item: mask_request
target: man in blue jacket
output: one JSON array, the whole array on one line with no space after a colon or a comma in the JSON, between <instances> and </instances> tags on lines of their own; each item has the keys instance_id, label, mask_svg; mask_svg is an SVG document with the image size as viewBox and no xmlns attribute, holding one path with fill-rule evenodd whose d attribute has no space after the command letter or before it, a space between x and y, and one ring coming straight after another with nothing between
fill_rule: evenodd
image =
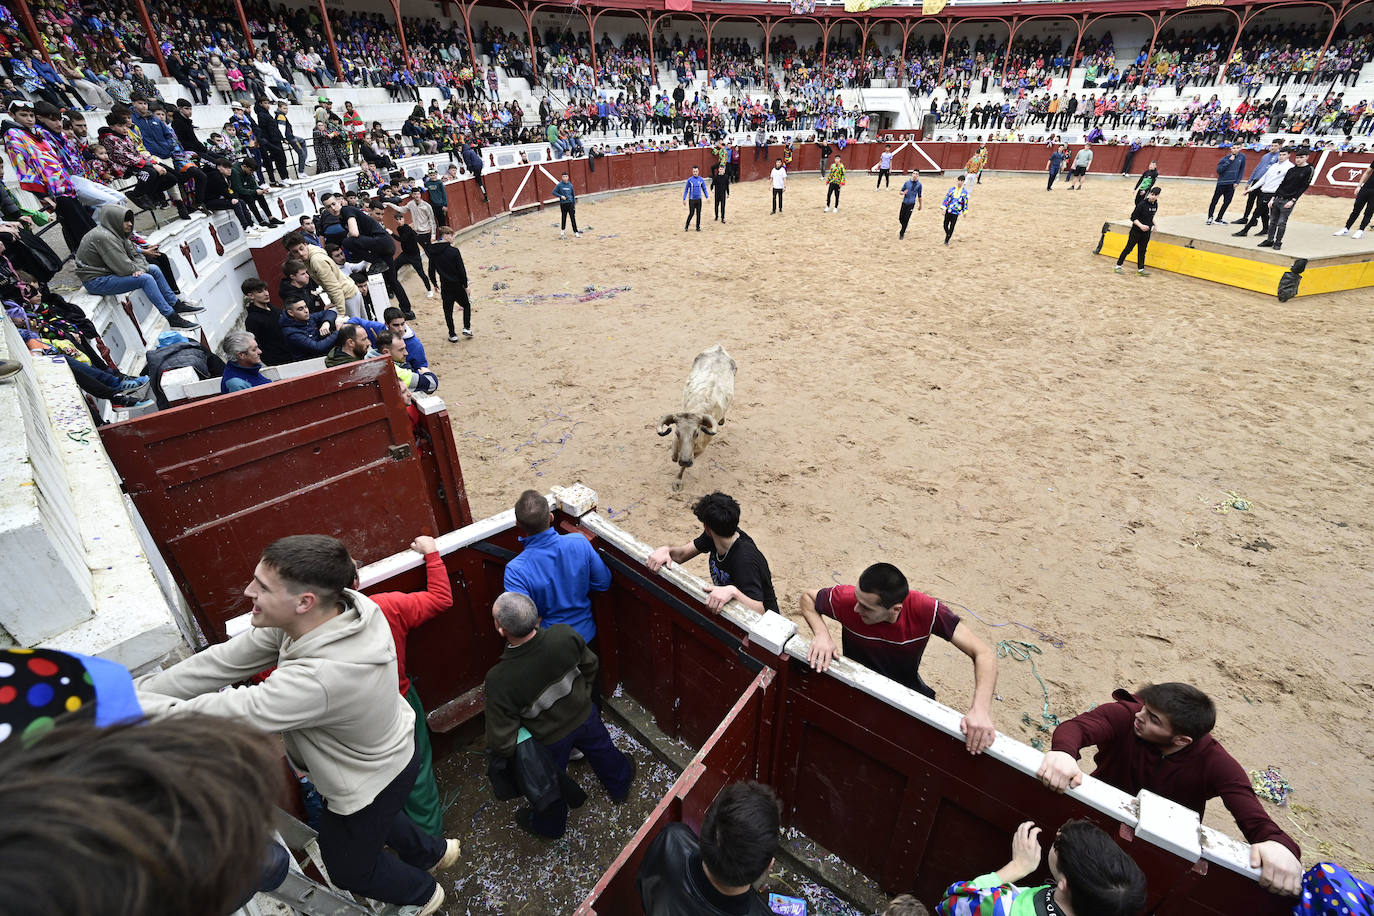
<instances>
[{"instance_id":1,"label":"man in blue jacket","mask_svg":"<svg viewBox=\"0 0 1374 916\"><path fill-rule=\"evenodd\" d=\"M204 206L205 172L193 164L191 155L185 151L168 121L170 113L161 102L151 104L143 95L133 95L131 119L147 151L159 159L166 168L176 173L178 177L178 185L189 205L198 208Z\"/></svg>"},{"instance_id":2,"label":"man in blue jacket","mask_svg":"<svg viewBox=\"0 0 1374 916\"><path fill-rule=\"evenodd\" d=\"M1233 197L1237 184L1243 179L1246 157L1242 154L1235 152L1229 142L1224 142L1219 147L1227 151L1219 161L1216 167L1217 180L1208 211L1207 225L1211 226L1215 222L1225 222L1224 215ZM1214 219L1213 214L1220 199L1221 206Z\"/></svg>"},{"instance_id":3,"label":"man in blue jacket","mask_svg":"<svg viewBox=\"0 0 1374 916\"><path fill-rule=\"evenodd\" d=\"M488 202L487 191L482 178L483 164L481 155L469 141L463 145L462 156L464 164L473 175L483 193L483 201Z\"/></svg>"},{"instance_id":4,"label":"man in blue jacket","mask_svg":"<svg viewBox=\"0 0 1374 916\"><path fill-rule=\"evenodd\" d=\"M684 189L683 198L684 206L688 207L689 212L684 228L684 232L689 230L694 214L696 221L696 231L701 232L701 216L704 199L709 199L709 192L706 180L700 176L699 166L693 165L692 174L687 181Z\"/></svg>"},{"instance_id":5,"label":"man in blue jacket","mask_svg":"<svg viewBox=\"0 0 1374 916\"><path fill-rule=\"evenodd\" d=\"M553 187L553 196L559 200L561 218L560 239L566 238L566 231L567 223L571 220L575 237L579 238L583 235L578 228L576 218L576 195L574 187L569 179L569 173L565 171L561 173L561 180Z\"/></svg>"}]
</instances>

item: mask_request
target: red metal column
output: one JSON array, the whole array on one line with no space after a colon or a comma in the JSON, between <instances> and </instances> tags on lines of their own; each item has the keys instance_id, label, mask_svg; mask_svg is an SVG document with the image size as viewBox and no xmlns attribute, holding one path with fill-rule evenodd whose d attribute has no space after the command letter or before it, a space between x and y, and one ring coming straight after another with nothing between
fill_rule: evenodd
<instances>
[{"instance_id":1,"label":"red metal column","mask_svg":"<svg viewBox=\"0 0 1374 916\"><path fill-rule=\"evenodd\" d=\"M1219 86L1223 83L1225 74L1238 46L1240 36L1252 13L1253 7L1246 6L1244 17L1239 18L1236 35L1233 41L1231 48L1219 69L1216 79L1216 84Z\"/></svg>"},{"instance_id":2,"label":"red metal column","mask_svg":"<svg viewBox=\"0 0 1374 916\"><path fill-rule=\"evenodd\" d=\"M658 88L658 76L657 63L653 49L653 33L654 23L651 17L646 16L647 37L648 43L650 63L650 68L653 88Z\"/></svg>"},{"instance_id":3,"label":"red metal column","mask_svg":"<svg viewBox=\"0 0 1374 916\"><path fill-rule=\"evenodd\" d=\"M705 18L705 26L707 43L706 50L706 77L708 89L711 85L712 75L712 43L711 39L712 31L712 21L708 14Z\"/></svg>"},{"instance_id":4,"label":"red metal column","mask_svg":"<svg viewBox=\"0 0 1374 916\"><path fill-rule=\"evenodd\" d=\"M946 66L946 60L949 41L953 25L952 20L947 19L944 24L945 33L940 65L940 70L939 79L942 81Z\"/></svg>"},{"instance_id":5,"label":"red metal column","mask_svg":"<svg viewBox=\"0 0 1374 916\"><path fill-rule=\"evenodd\" d=\"M1083 21L1079 24L1078 35L1076 39L1074 48L1069 60L1069 67L1070 71L1068 81L1071 86L1072 70L1075 68L1079 49L1081 45L1081 40L1085 32L1087 23L1087 18L1085 14ZM1158 26L1156 25L1154 34L1157 36L1158 32ZM1154 39L1152 37L1151 48L1151 52L1153 49Z\"/></svg>"},{"instance_id":6,"label":"red metal column","mask_svg":"<svg viewBox=\"0 0 1374 916\"><path fill-rule=\"evenodd\" d=\"M591 57L590 61L593 72L593 79L595 84L597 77L597 72L598 60L596 51L595 28L590 15L586 8L582 8L582 12L588 24L589 29L590 47L590 51ZM533 60L531 63L531 70L535 69Z\"/></svg>"},{"instance_id":7,"label":"red metal column","mask_svg":"<svg viewBox=\"0 0 1374 916\"><path fill-rule=\"evenodd\" d=\"M163 76L170 76L168 70L148 14L144 0L135 0L137 10L154 57ZM43 55L46 59L46 51ZM41 42L38 47L42 48Z\"/></svg>"},{"instance_id":8,"label":"red metal column","mask_svg":"<svg viewBox=\"0 0 1374 916\"><path fill-rule=\"evenodd\" d=\"M530 54L529 61L529 65L532 73L536 74L537 81L539 70L537 48L534 34L532 26L532 12L526 7L523 12L527 27ZM571 93L568 99L571 100Z\"/></svg>"},{"instance_id":9,"label":"red metal column","mask_svg":"<svg viewBox=\"0 0 1374 916\"><path fill-rule=\"evenodd\" d=\"M245 39L248 51L250 55L255 53L254 45L252 41L250 29L241 0L234 0L234 3Z\"/></svg>"},{"instance_id":10,"label":"red metal column","mask_svg":"<svg viewBox=\"0 0 1374 916\"><path fill-rule=\"evenodd\" d=\"M336 77L340 80L344 79L343 71L328 14L323 0L317 0L325 34L328 43Z\"/></svg>"},{"instance_id":11,"label":"red metal column","mask_svg":"<svg viewBox=\"0 0 1374 916\"><path fill-rule=\"evenodd\" d=\"M390 0L390 4L396 19L397 30L403 57L403 69L409 70L411 65L403 24L402 24L399 0Z\"/></svg>"},{"instance_id":12,"label":"red metal column","mask_svg":"<svg viewBox=\"0 0 1374 916\"><path fill-rule=\"evenodd\" d=\"M477 68L477 60L475 54L475 45L470 25L470 13L472 8L475 4L475 0L473 4L460 5L460 9L464 23L465 35L468 43L470 63L475 75Z\"/></svg>"},{"instance_id":13,"label":"red metal column","mask_svg":"<svg viewBox=\"0 0 1374 916\"><path fill-rule=\"evenodd\" d=\"M898 66L898 85L903 87L907 86L907 76L906 55L909 37L910 33L915 27L914 23L908 23L903 30L903 38Z\"/></svg>"},{"instance_id":14,"label":"red metal column","mask_svg":"<svg viewBox=\"0 0 1374 916\"><path fill-rule=\"evenodd\" d=\"M26 0L17 0L16 8L19 14L20 19L34 47L39 50L45 62L51 63L49 56Z\"/></svg>"},{"instance_id":15,"label":"red metal column","mask_svg":"<svg viewBox=\"0 0 1374 916\"><path fill-rule=\"evenodd\" d=\"M1014 15L1010 28L1003 59L1002 80L1005 81L1010 59L1012 42L1019 23L1018 19Z\"/></svg>"}]
</instances>

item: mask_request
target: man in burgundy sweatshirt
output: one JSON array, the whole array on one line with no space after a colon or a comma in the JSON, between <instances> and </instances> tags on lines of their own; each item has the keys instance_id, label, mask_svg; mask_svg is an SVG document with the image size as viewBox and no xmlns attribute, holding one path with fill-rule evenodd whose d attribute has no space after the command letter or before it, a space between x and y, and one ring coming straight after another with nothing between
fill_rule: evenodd
<instances>
[{"instance_id":1,"label":"man in burgundy sweatshirt","mask_svg":"<svg viewBox=\"0 0 1374 916\"><path fill-rule=\"evenodd\" d=\"M1060 724L1053 733L1052 744L1037 774L1042 783L1058 792L1080 785L1084 776L1077 759L1084 747L1097 746L1093 777L1133 795L1146 788L1202 815L1208 799L1220 796L1251 847L1250 866L1261 870L1260 885L1273 891L1296 896L1302 877L1299 845L1273 822L1255 794L1245 770L1211 735L1216 719L1215 705L1207 695L1191 685L1176 682L1148 685L1134 695L1119 689L1112 694L1115 702L1104 704Z\"/></svg>"},{"instance_id":2,"label":"man in burgundy sweatshirt","mask_svg":"<svg viewBox=\"0 0 1374 916\"><path fill-rule=\"evenodd\" d=\"M396 649L400 692L415 712L415 741L421 757L421 766L404 811L420 828L435 836L442 836L442 809L432 764L432 752L425 711L406 671L406 639L409 632L452 606L452 596L450 580L434 538L422 535L415 538L409 548L424 555L427 580L427 590L413 593L391 592L368 595L382 611L391 629Z\"/></svg>"}]
</instances>

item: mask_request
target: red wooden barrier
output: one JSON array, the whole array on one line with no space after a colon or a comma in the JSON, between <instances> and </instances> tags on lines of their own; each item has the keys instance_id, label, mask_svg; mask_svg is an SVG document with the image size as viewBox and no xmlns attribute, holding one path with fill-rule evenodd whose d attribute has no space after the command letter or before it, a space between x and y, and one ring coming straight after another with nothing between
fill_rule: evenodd
<instances>
[{"instance_id":1,"label":"red wooden barrier","mask_svg":"<svg viewBox=\"0 0 1374 916\"><path fill-rule=\"evenodd\" d=\"M1374 163L1374 158L1369 154L1342 153L1328 151L1322 153L1314 165L1315 169L1314 180L1310 190L1328 196L1353 197L1368 171Z\"/></svg>"}]
</instances>

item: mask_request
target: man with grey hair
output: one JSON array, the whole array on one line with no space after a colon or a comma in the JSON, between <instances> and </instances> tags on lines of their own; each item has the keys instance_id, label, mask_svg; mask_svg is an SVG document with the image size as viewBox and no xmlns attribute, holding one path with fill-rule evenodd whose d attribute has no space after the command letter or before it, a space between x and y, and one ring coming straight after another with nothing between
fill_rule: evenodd
<instances>
[{"instance_id":1,"label":"man with grey hair","mask_svg":"<svg viewBox=\"0 0 1374 916\"><path fill-rule=\"evenodd\" d=\"M262 374L263 363L261 357L261 350L253 334L242 330L231 331L226 337L222 345L222 350L226 360L226 365L221 378L221 394L231 393L270 383L272 380Z\"/></svg>"},{"instance_id":2,"label":"man with grey hair","mask_svg":"<svg viewBox=\"0 0 1374 916\"><path fill-rule=\"evenodd\" d=\"M509 759L514 753L522 726L534 740L544 743L559 769L565 771L572 749L581 750L614 803L625 802L635 771L634 762L614 746L591 695L600 662L575 629L563 623L539 630L539 611L529 596L507 591L498 596L492 608L494 625L507 644L498 662L488 673L485 683L486 704L485 713L488 754ZM538 837L553 839L564 835L568 811L567 802L559 800L538 813L526 806L516 812L517 826Z\"/></svg>"}]
</instances>

